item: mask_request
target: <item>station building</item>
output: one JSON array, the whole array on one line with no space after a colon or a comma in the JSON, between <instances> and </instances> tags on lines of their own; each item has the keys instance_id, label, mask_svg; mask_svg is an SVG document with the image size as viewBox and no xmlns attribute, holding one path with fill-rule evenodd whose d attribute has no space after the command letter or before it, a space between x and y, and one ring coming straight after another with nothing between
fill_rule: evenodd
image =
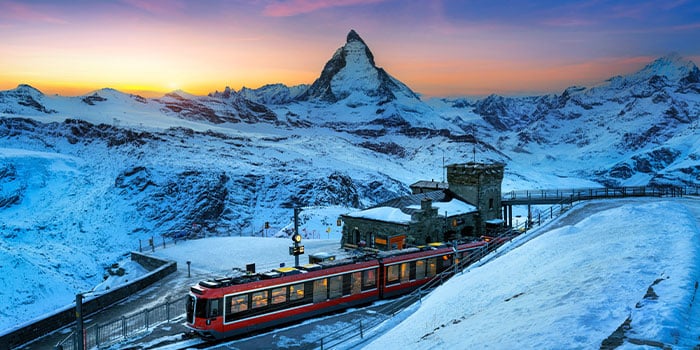
<instances>
[{"instance_id":1,"label":"station building","mask_svg":"<svg viewBox=\"0 0 700 350\"><path fill-rule=\"evenodd\" d=\"M419 181L410 186L413 194L384 202L363 210L342 215L343 227L341 245L351 248L360 246L381 250L401 249L407 246L414 246L437 242L444 242L462 238L479 237L491 226L503 225L501 206L501 186L504 173L505 163L480 163L470 162L461 164L446 165L447 182Z\"/></svg>"}]
</instances>

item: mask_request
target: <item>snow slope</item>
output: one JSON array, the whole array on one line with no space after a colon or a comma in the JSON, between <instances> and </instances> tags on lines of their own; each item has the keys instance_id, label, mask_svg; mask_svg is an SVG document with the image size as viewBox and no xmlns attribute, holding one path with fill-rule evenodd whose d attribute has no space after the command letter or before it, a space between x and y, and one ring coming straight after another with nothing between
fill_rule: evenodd
<instances>
[{"instance_id":1,"label":"snow slope","mask_svg":"<svg viewBox=\"0 0 700 350\"><path fill-rule=\"evenodd\" d=\"M421 349L516 349L584 349L599 348L628 318L630 329L625 332L624 348L629 348L640 341L655 342L677 348L690 348L699 344L698 311L695 299L697 282L700 278L700 230L698 223L700 204L697 199L680 200L628 200L585 205L608 205L609 209L598 212L591 210L590 217L545 232L488 264L476 267L450 280L422 301L414 312L365 348L370 349L402 348Z\"/></svg>"}]
</instances>

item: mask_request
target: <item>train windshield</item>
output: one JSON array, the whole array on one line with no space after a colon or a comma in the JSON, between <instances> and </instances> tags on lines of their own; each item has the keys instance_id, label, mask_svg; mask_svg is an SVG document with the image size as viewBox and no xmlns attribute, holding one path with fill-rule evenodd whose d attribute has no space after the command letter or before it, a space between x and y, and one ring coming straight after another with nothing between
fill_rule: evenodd
<instances>
[{"instance_id":1,"label":"train windshield","mask_svg":"<svg viewBox=\"0 0 700 350\"><path fill-rule=\"evenodd\" d=\"M186 311L187 315L187 319L190 323L194 323L194 318L207 318L207 299L196 298L195 296L190 295L187 300Z\"/></svg>"},{"instance_id":2,"label":"train windshield","mask_svg":"<svg viewBox=\"0 0 700 350\"><path fill-rule=\"evenodd\" d=\"M186 319L188 323L193 324L194 322L194 315L195 297L191 295L190 294L187 298L186 305Z\"/></svg>"}]
</instances>

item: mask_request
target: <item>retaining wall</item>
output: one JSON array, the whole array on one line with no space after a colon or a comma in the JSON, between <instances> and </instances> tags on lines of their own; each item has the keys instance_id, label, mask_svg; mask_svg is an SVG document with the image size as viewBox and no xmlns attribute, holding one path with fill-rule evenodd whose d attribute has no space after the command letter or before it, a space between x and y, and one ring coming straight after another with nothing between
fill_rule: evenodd
<instances>
[{"instance_id":1,"label":"retaining wall","mask_svg":"<svg viewBox=\"0 0 700 350\"><path fill-rule=\"evenodd\" d=\"M94 297L86 296L83 300L82 306L83 318L88 316L125 298L151 285L177 270L176 262L158 259L136 252L131 252L131 259L137 262L151 272L131 282ZM29 342L56 330L76 322L75 308L74 303L43 318L28 322L13 329L0 333L0 350L9 350Z\"/></svg>"}]
</instances>

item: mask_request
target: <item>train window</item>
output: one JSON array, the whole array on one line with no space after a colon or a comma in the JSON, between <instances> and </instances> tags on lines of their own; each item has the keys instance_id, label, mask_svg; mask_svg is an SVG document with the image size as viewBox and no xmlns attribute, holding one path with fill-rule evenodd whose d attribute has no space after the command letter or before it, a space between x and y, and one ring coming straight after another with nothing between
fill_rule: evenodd
<instances>
[{"instance_id":1,"label":"train window","mask_svg":"<svg viewBox=\"0 0 700 350\"><path fill-rule=\"evenodd\" d=\"M226 297L225 312L227 316L231 314L248 310L248 293L243 295L239 295Z\"/></svg>"},{"instance_id":2,"label":"train window","mask_svg":"<svg viewBox=\"0 0 700 350\"><path fill-rule=\"evenodd\" d=\"M275 288L271 290L271 304L277 304L285 302L287 299L287 287L282 287L278 288Z\"/></svg>"},{"instance_id":3,"label":"train window","mask_svg":"<svg viewBox=\"0 0 700 350\"><path fill-rule=\"evenodd\" d=\"M336 276L328 278L329 282L329 299L334 299L342 296L342 276Z\"/></svg>"},{"instance_id":4,"label":"train window","mask_svg":"<svg viewBox=\"0 0 700 350\"><path fill-rule=\"evenodd\" d=\"M391 284L398 283L399 279L399 265L390 265L392 266L387 266L386 271L386 280L387 284Z\"/></svg>"},{"instance_id":5,"label":"train window","mask_svg":"<svg viewBox=\"0 0 700 350\"><path fill-rule=\"evenodd\" d=\"M251 299L252 301L252 309L264 307L268 305L268 292L267 290L265 291L256 292L252 293Z\"/></svg>"},{"instance_id":6,"label":"train window","mask_svg":"<svg viewBox=\"0 0 700 350\"><path fill-rule=\"evenodd\" d=\"M342 277L342 293L345 297L346 296L351 294L351 274L344 274Z\"/></svg>"},{"instance_id":7,"label":"train window","mask_svg":"<svg viewBox=\"0 0 700 350\"><path fill-rule=\"evenodd\" d=\"M298 300L304 298L304 284L302 283L300 284L292 285L289 287L290 289L289 297L290 301Z\"/></svg>"},{"instance_id":8,"label":"train window","mask_svg":"<svg viewBox=\"0 0 700 350\"><path fill-rule=\"evenodd\" d=\"M404 283L409 281L409 273L410 275L409 263L402 263L400 266L400 273L401 273L400 277L401 283Z\"/></svg>"},{"instance_id":9,"label":"train window","mask_svg":"<svg viewBox=\"0 0 700 350\"><path fill-rule=\"evenodd\" d=\"M376 269L372 269L370 270L366 270L362 271L362 291L376 288Z\"/></svg>"},{"instance_id":10,"label":"train window","mask_svg":"<svg viewBox=\"0 0 700 350\"><path fill-rule=\"evenodd\" d=\"M211 301L210 299L209 310L209 317L216 317L220 315L220 299L212 299Z\"/></svg>"},{"instance_id":11,"label":"train window","mask_svg":"<svg viewBox=\"0 0 700 350\"><path fill-rule=\"evenodd\" d=\"M313 302L315 303L322 302L327 300L327 279L323 279L315 280L313 283Z\"/></svg>"},{"instance_id":12,"label":"train window","mask_svg":"<svg viewBox=\"0 0 700 350\"><path fill-rule=\"evenodd\" d=\"M435 258L431 258L427 260L427 277L431 277L436 275L437 265L437 259Z\"/></svg>"},{"instance_id":13,"label":"train window","mask_svg":"<svg viewBox=\"0 0 700 350\"><path fill-rule=\"evenodd\" d=\"M418 280L423 279L425 276L425 261L423 260L417 260L415 263L415 279Z\"/></svg>"},{"instance_id":14,"label":"train window","mask_svg":"<svg viewBox=\"0 0 700 350\"><path fill-rule=\"evenodd\" d=\"M361 292L362 280L362 272L353 272L351 276L351 294L358 294Z\"/></svg>"}]
</instances>

